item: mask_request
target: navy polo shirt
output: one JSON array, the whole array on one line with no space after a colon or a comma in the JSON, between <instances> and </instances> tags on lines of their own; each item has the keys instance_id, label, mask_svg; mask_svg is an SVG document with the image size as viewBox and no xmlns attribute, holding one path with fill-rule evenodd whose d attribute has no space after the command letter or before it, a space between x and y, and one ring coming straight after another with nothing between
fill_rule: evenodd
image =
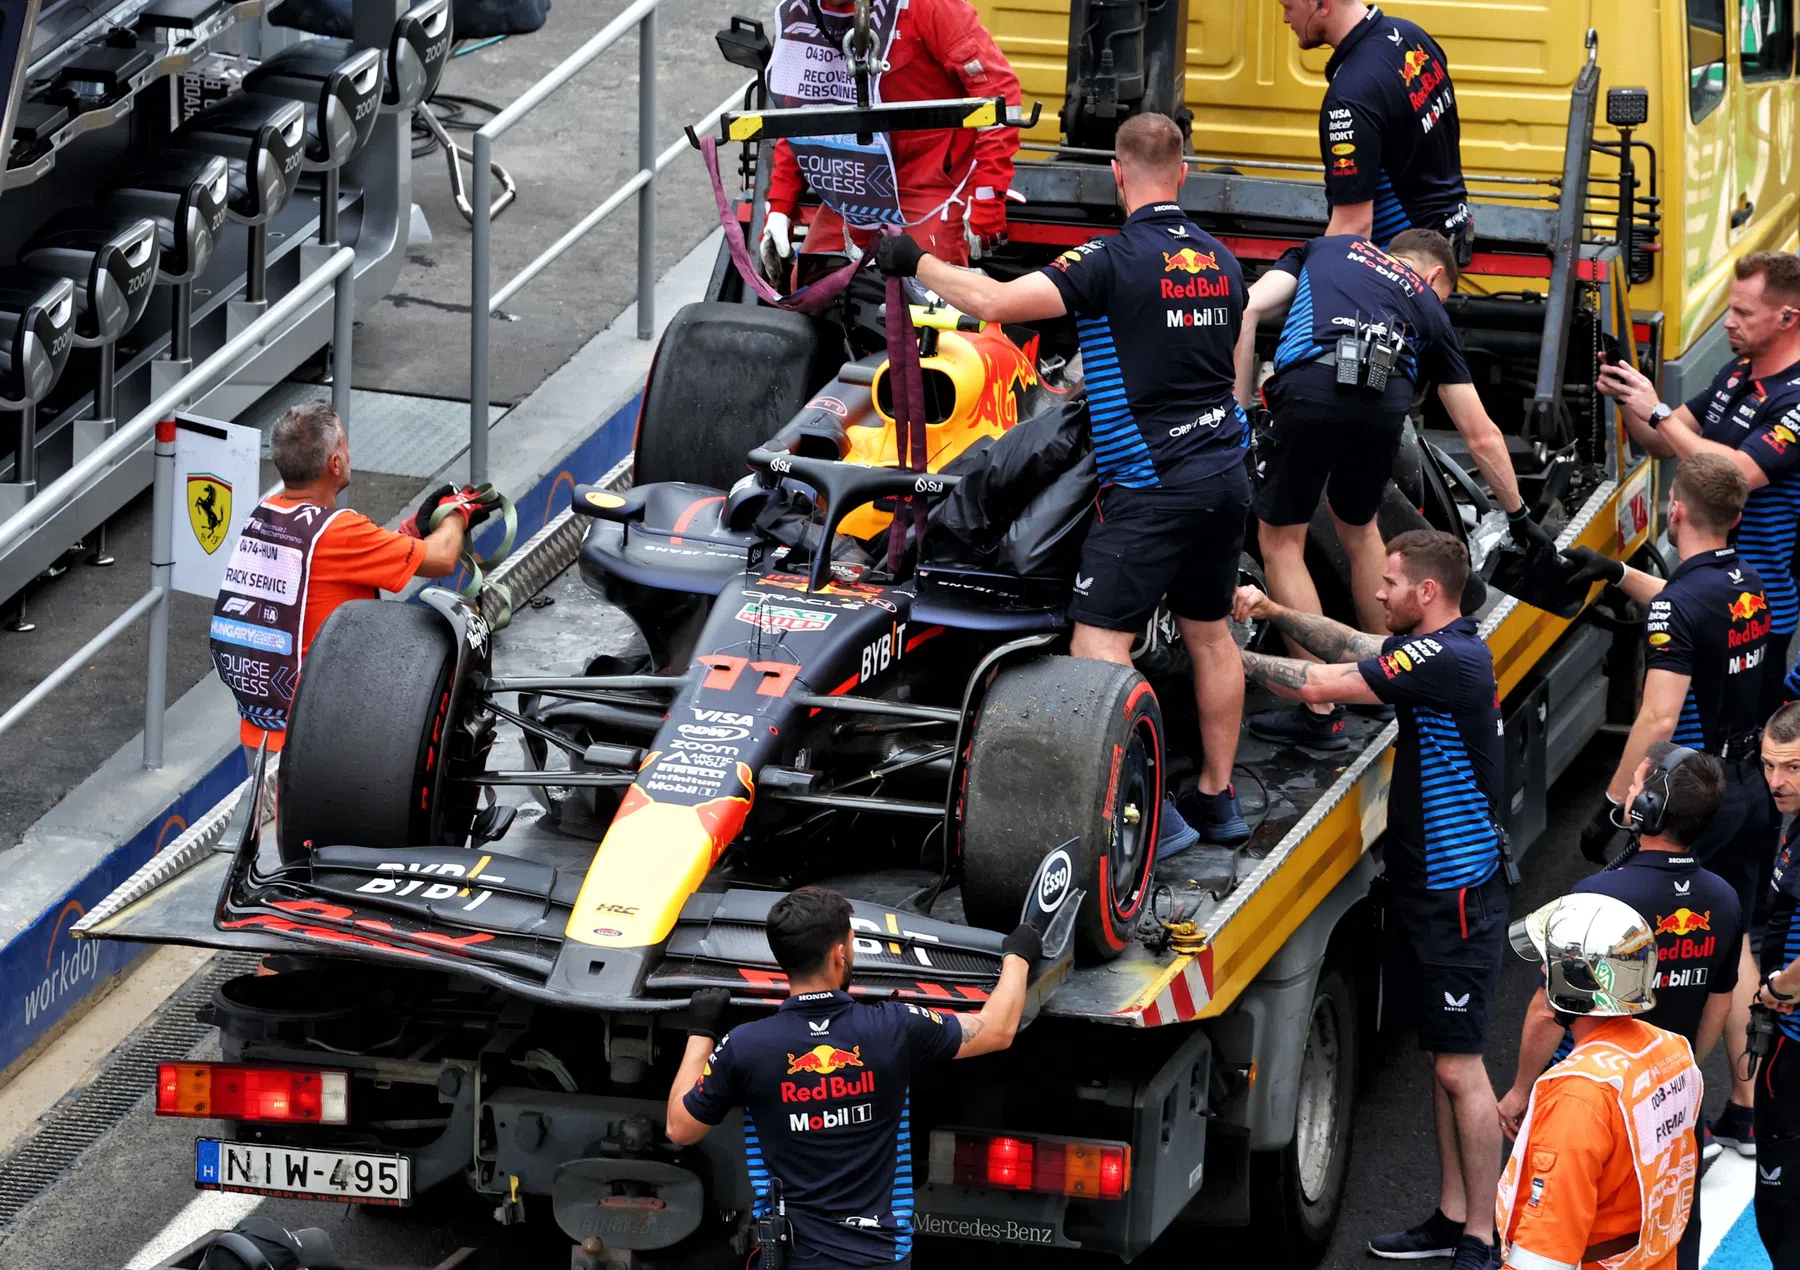
<instances>
[{"instance_id":1,"label":"navy polo shirt","mask_svg":"<svg viewBox=\"0 0 1800 1270\"><path fill-rule=\"evenodd\" d=\"M1644 1021L1696 1042L1701 1016L1710 995L1730 992L1736 987L1743 925L1736 893L1723 879L1702 867L1694 856L1639 850L1619 865L1577 882L1572 891L1610 896L1631 906L1655 932L1658 961L1655 1008L1642 1016Z\"/></svg>"},{"instance_id":2,"label":"navy polo shirt","mask_svg":"<svg viewBox=\"0 0 1800 1270\"><path fill-rule=\"evenodd\" d=\"M963 1034L955 1018L924 1007L894 1002L858 1003L845 993L834 991L791 996L772 1016L733 1028L715 1047L699 1082L683 1099L688 1112L704 1124L718 1125L733 1107L743 1107L748 1168L759 1216L768 1209L772 1179L778 1179L792 1230L796 1265L814 1257L856 1266L902 1260L911 1253L914 1198L909 1090L913 1067L956 1056Z\"/></svg>"},{"instance_id":3,"label":"navy polo shirt","mask_svg":"<svg viewBox=\"0 0 1800 1270\"><path fill-rule=\"evenodd\" d=\"M1492 876L1500 861L1498 833L1494 817L1502 776L1502 725L1492 658L1472 619L1465 617L1429 634L1392 636L1383 642L1381 654L1357 663L1362 676L1379 700L1396 707L1399 733L1388 800L1386 874L1398 881L1435 890L1478 886Z\"/></svg>"},{"instance_id":4,"label":"navy polo shirt","mask_svg":"<svg viewBox=\"0 0 1800 1270\"><path fill-rule=\"evenodd\" d=\"M1299 279L1274 360L1275 371L1311 361L1334 347L1339 336L1353 332L1356 319L1404 326L1408 343L1400 370L1416 383L1421 378L1440 385L1473 382L1458 337L1438 296L1408 264L1374 246L1370 240L1358 235L1338 235L1315 239L1286 251L1272 266Z\"/></svg>"},{"instance_id":5,"label":"navy polo shirt","mask_svg":"<svg viewBox=\"0 0 1800 1270\"><path fill-rule=\"evenodd\" d=\"M1246 294L1239 263L1217 240L1193 223L1177 204L1144 206L1132 214L1115 236L1091 241L1064 253L1042 271L1055 284L1077 326L1100 482L1136 488L1191 487L1242 463L1249 436L1247 419L1235 398L1235 350Z\"/></svg>"},{"instance_id":6,"label":"navy polo shirt","mask_svg":"<svg viewBox=\"0 0 1800 1270\"><path fill-rule=\"evenodd\" d=\"M1800 362L1768 378L1752 378L1750 358L1737 358L1721 370L1709 386L1684 404L1700 426L1702 437L1752 456L1769 483L1750 492L1735 538L1741 555L1762 577L1775 636L1789 636L1800 624L1800 592L1793 575L1793 560L1800 533Z\"/></svg>"},{"instance_id":7,"label":"navy polo shirt","mask_svg":"<svg viewBox=\"0 0 1800 1270\"><path fill-rule=\"evenodd\" d=\"M1800 957L1800 844L1796 840L1800 835L1800 817L1796 817L1790 824L1780 844L1773 870L1767 922L1761 947L1760 969L1765 977L1771 972L1785 968ZM1779 1027L1789 1039L1800 1042L1800 1013L1778 1015Z\"/></svg>"},{"instance_id":8,"label":"navy polo shirt","mask_svg":"<svg viewBox=\"0 0 1800 1270\"><path fill-rule=\"evenodd\" d=\"M1771 618L1760 575L1732 548L1700 553L1682 562L1648 608L1646 626L1646 666L1688 676L1691 682L1672 738L1676 744L1718 754L1725 742L1751 733L1761 724L1762 663L1772 653Z\"/></svg>"},{"instance_id":9,"label":"navy polo shirt","mask_svg":"<svg viewBox=\"0 0 1800 1270\"><path fill-rule=\"evenodd\" d=\"M1405 228L1429 228L1452 237L1470 216L1460 157L1460 124L1445 53L1418 25L1374 9L1338 46L1325 68L1329 83L1321 110L1319 131L1328 202L1333 206L1373 201L1374 242L1384 247Z\"/></svg>"}]
</instances>

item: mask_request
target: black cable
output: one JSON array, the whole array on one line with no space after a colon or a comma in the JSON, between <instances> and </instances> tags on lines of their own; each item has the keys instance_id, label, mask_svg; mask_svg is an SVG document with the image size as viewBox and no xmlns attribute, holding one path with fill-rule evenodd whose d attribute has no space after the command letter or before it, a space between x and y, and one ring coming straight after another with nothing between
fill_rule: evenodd
<instances>
[{"instance_id":1,"label":"black cable","mask_svg":"<svg viewBox=\"0 0 1800 1270\"><path fill-rule=\"evenodd\" d=\"M418 110L431 110L441 125L448 131L476 132L503 109L483 99L462 95L439 92L428 101L419 105ZM424 158L438 149L439 144L436 138L415 115L412 124L413 158ZM469 110L485 112L486 118L466 117Z\"/></svg>"}]
</instances>

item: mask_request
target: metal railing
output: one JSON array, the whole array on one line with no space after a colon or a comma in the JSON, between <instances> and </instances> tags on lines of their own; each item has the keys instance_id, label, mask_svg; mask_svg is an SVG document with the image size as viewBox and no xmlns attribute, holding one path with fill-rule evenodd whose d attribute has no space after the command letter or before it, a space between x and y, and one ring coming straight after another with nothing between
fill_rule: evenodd
<instances>
[{"instance_id":1,"label":"metal railing","mask_svg":"<svg viewBox=\"0 0 1800 1270\"><path fill-rule=\"evenodd\" d=\"M477 131L473 139L471 281L470 404L469 479L478 484L488 479L489 383L489 322L492 314L635 194L637 203L636 288L638 339L647 340L654 334L655 242L655 177L688 146L684 138L656 152L656 16L662 0L638 0ZM491 274L493 143L634 28L639 37L638 112L638 170L511 279L494 291ZM695 125L697 130L709 129L722 113L741 101L755 80L744 83Z\"/></svg>"},{"instance_id":2,"label":"metal railing","mask_svg":"<svg viewBox=\"0 0 1800 1270\"><path fill-rule=\"evenodd\" d=\"M356 252L342 247L262 315L156 398L133 418L0 527L0 554L76 500L92 482L134 455L146 441L154 441L150 588L105 628L62 663L0 717L0 735L5 733L88 661L147 613L149 620L145 698L144 767L161 767L167 687L169 614L173 560L175 437L173 413L238 371L240 364L296 318L328 285L333 289L332 400L340 419L349 421Z\"/></svg>"}]
</instances>

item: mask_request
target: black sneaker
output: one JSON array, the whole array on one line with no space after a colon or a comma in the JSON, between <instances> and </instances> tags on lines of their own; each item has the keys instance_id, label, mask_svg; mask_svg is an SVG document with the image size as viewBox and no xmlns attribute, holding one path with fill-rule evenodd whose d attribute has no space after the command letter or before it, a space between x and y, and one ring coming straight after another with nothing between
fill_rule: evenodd
<instances>
[{"instance_id":1,"label":"black sneaker","mask_svg":"<svg viewBox=\"0 0 1800 1270\"><path fill-rule=\"evenodd\" d=\"M1381 1235L1368 1242L1369 1253L1385 1259L1414 1260L1457 1257L1463 1236L1463 1223L1452 1222L1439 1211L1435 1211L1426 1221L1410 1229Z\"/></svg>"},{"instance_id":2,"label":"black sneaker","mask_svg":"<svg viewBox=\"0 0 1800 1270\"><path fill-rule=\"evenodd\" d=\"M1344 707L1335 705L1329 714L1317 714L1304 705L1296 705L1290 708L1253 715L1247 720L1249 732L1254 736L1267 741L1321 751L1345 750L1349 745Z\"/></svg>"},{"instance_id":3,"label":"black sneaker","mask_svg":"<svg viewBox=\"0 0 1800 1270\"><path fill-rule=\"evenodd\" d=\"M1723 1112L1708 1123L1714 1139L1721 1146L1731 1148L1742 1156L1753 1158L1757 1155L1754 1110L1728 1101Z\"/></svg>"},{"instance_id":4,"label":"black sneaker","mask_svg":"<svg viewBox=\"0 0 1800 1270\"><path fill-rule=\"evenodd\" d=\"M1458 1241L1452 1270L1498 1270L1501 1262L1497 1246L1486 1244L1475 1238L1464 1234Z\"/></svg>"}]
</instances>

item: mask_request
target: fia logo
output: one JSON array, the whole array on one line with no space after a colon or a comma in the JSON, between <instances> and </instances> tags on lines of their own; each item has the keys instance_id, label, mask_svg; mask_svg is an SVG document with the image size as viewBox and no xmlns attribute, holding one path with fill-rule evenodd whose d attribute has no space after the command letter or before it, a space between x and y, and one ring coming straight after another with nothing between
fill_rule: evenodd
<instances>
[{"instance_id":1,"label":"fia logo","mask_svg":"<svg viewBox=\"0 0 1800 1270\"><path fill-rule=\"evenodd\" d=\"M1443 993L1446 1012L1466 1013L1471 994L1466 992L1459 997L1452 995L1448 990Z\"/></svg>"}]
</instances>

